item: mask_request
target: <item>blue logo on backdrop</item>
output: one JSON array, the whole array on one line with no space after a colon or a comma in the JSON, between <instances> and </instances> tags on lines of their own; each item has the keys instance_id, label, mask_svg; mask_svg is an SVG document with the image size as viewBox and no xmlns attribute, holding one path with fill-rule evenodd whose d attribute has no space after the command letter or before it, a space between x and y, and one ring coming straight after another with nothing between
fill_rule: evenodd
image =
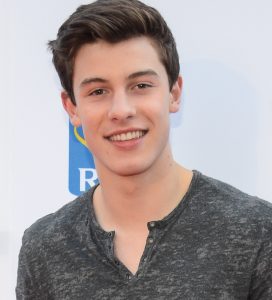
<instances>
[{"instance_id":1,"label":"blue logo on backdrop","mask_svg":"<svg viewBox=\"0 0 272 300\"><path fill-rule=\"evenodd\" d=\"M93 157L87 148L85 138L84 140L82 129L81 127L78 128L74 127L69 121L69 191L75 195L79 195L91 187L98 183L98 180L93 158Z\"/></svg>"}]
</instances>

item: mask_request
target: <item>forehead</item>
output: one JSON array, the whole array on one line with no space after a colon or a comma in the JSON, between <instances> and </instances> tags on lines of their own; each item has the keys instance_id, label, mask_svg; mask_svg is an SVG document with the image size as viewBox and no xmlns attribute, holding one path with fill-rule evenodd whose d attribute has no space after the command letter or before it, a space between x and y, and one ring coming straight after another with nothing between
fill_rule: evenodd
<instances>
[{"instance_id":1,"label":"forehead","mask_svg":"<svg viewBox=\"0 0 272 300\"><path fill-rule=\"evenodd\" d=\"M112 53L119 52L123 53L133 51L136 53L140 53L148 49L153 51L155 56L159 58L159 51L156 42L152 39L148 37L144 36L140 36L138 37L134 37L114 43L106 41L98 38L95 42L87 43L83 44L78 50L75 56L75 60L84 53L92 51L92 55L98 55L102 51L106 52L111 51Z\"/></svg>"},{"instance_id":2,"label":"forehead","mask_svg":"<svg viewBox=\"0 0 272 300\"><path fill-rule=\"evenodd\" d=\"M73 78L77 86L78 80L82 80L83 77L96 76L110 77L117 76L128 76L136 71L152 69L157 73L166 73L165 69L160 60L157 48L152 40L146 37L138 37L115 43L109 43L100 39L97 42L89 44L84 44L78 51L75 57L74 64L74 74Z\"/></svg>"}]
</instances>

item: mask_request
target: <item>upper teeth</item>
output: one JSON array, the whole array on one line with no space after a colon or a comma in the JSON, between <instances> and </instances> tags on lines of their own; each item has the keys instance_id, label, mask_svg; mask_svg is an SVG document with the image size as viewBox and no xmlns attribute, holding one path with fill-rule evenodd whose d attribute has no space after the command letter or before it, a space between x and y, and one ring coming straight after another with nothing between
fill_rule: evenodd
<instances>
[{"instance_id":1,"label":"upper teeth","mask_svg":"<svg viewBox=\"0 0 272 300\"><path fill-rule=\"evenodd\" d=\"M138 138L144 135L144 131L139 131L140 130L136 131L132 131L125 133L123 133L115 135L110 136L109 139L112 141L125 141L133 139Z\"/></svg>"}]
</instances>

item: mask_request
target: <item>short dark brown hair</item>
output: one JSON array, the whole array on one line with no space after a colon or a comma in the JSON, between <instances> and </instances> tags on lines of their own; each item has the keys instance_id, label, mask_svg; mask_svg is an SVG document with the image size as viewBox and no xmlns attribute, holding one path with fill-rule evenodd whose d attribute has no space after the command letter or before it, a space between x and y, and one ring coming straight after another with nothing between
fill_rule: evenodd
<instances>
[{"instance_id":1,"label":"short dark brown hair","mask_svg":"<svg viewBox=\"0 0 272 300\"><path fill-rule=\"evenodd\" d=\"M74 62L77 52L81 46L87 43L93 43L100 39L110 43L115 43L135 37L144 36L149 37L154 43L159 55L159 57L167 72L170 90L178 77L180 68L178 55L175 41L171 32L164 19L157 10L137 0L98 0L92 3L78 7L76 11L63 23L59 29L56 40L49 41L48 45L52 52L53 56L53 62L58 73L62 86L69 96L75 105L76 103L73 91L73 76Z\"/></svg>"}]
</instances>

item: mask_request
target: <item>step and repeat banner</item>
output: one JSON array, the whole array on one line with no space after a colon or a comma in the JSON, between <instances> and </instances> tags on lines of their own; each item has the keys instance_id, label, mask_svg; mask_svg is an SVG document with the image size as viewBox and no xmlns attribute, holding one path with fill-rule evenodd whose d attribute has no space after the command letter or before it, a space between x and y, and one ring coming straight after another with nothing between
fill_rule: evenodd
<instances>
[{"instance_id":1,"label":"step and repeat banner","mask_svg":"<svg viewBox=\"0 0 272 300\"><path fill-rule=\"evenodd\" d=\"M166 19L175 36L180 56L181 72L184 82L181 111L171 116L171 142L176 160L190 169L196 169L208 175L227 182L250 194L258 196L272 202L272 86L271 81L272 59L271 19L272 3L268 0L253 1L239 0L205 0L168 0L150 0L145 2L157 8ZM1 44L1 139L0 240L0 280L1 284L0 299L15 299L14 291L16 276L18 254L24 229L31 225L37 219L56 210L99 181L98 180L92 156L87 150L81 128L75 129L70 123L62 107L60 96L61 89L58 78L51 62L51 55L47 48L48 40L54 39L60 25L78 6L90 2L77 0L41 1L34 0L22 1L0 0Z\"/></svg>"}]
</instances>

